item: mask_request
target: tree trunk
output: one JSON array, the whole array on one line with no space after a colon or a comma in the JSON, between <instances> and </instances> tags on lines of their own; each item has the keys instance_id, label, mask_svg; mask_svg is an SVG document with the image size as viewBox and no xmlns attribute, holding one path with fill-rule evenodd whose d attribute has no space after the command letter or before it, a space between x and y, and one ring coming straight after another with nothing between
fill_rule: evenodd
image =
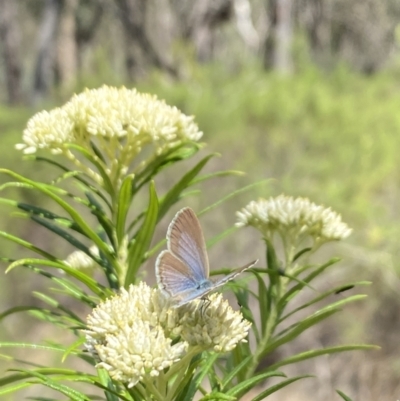
<instances>
[{"instance_id":1,"label":"tree trunk","mask_svg":"<svg viewBox=\"0 0 400 401\"><path fill-rule=\"evenodd\" d=\"M59 31L57 43L57 59L59 78L61 87L67 90L74 86L76 81L78 60L77 52L76 33L76 15L78 4L78 0L64 0L64 3L60 19Z\"/></svg>"},{"instance_id":2,"label":"tree trunk","mask_svg":"<svg viewBox=\"0 0 400 401\"><path fill-rule=\"evenodd\" d=\"M291 56L293 33L293 20L292 16L293 4L293 0L269 0L269 4L268 11L269 15L270 27L268 34L267 40L266 38L264 63L267 68L271 68L284 73L290 73L292 70L292 56Z\"/></svg>"},{"instance_id":3,"label":"tree trunk","mask_svg":"<svg viewBox=\"0 0 400 401\"><path fill-rule=\"evenodd\" d=\"M198 61L203 62L207 62L212 59L214 47L214 32L215 28L232 17L233 13L233 5L232 0L197 0L193 5L191 14L189 17L189 36L194 43Z\"/></svg>"},{"instance_id":4,"label":"tree trunk","mask_svg":"<svg viewBox=\"0 0 400 401\"><path fill-rule=\"evenodd\" d=\"M5 77L7 92L7 100L9 104L17 104L21 102L21 67L19 49L20 45L19 30L17 20L17 4L15 0L0 0L0 38L4 62Z\"/></svg>"},{"instance_id":5,"label":"tree trunk","mask_svg":"<svg viewBox=\"0 0 400 401\"><path fill-rule=\"evenodd\" d=\"M34 81L34 87L33 100L35 103L41 100L51 86L54 81L55 51L56 34L59 18L61 6L61 0L46 0L42 22L40 29L38 41L38 51L35 70Z\"/></svg>"},{"instance_id":6,"label":"tree trunk","mask_svg":"<svg viewBox=\"0 0 400 401\"><path fill-rule=\"evenodd\" d=\"M119 17L123 25L126 48L126 64L129 77L133 80L139 76L144 75L150 67L156 67L166 71L173 75L177 75L175 69L167 62L165 58L160 56L156 51L148 36L146 28L146 24L148 0L115 0L119 7Z\"/></svg>"}]
</instances>

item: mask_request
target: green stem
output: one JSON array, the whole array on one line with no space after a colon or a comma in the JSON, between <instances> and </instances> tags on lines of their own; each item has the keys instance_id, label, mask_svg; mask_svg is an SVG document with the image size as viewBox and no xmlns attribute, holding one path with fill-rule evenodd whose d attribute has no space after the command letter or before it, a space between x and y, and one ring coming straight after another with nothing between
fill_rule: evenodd
<instances>
[{"instance_id":1,"label":"green stem","mask_svg":"<svg viewBox=\"0 0 400 401\"><path fill-rule=\"evenodd\" d=\"M150 397L148 393L141 383L139 381L135 386L138 391L141 395L146 401L150 401ZM129 392L129 389L128 390Z\"/></svg>"},{"instance_id":2,"label":"green stem","mask_svg":"<svg viewBox=\"0 0 400 401\"><path fill-rule=\"evenodd\" d=\"M165 401L165 398L154 384L152 378L143 377L143 382L146 386L147 393L149 392L153 395L156 400L161 401Z\"/></svg>"},{"instance_id":3,"label":"green stem","mask_svg":"<svg viewBox=\"0 0 400 401\"><path fill-rule=\"evenodd\" d=\"M164 380L167 381L171 379L173 375L179 372L182 375L175 379L175 381L167 393L167 397L165 397L165 401L172 401L173 398L182 380L185 376L185 374L193 357L201 351L200 347L195 347L187 353L178 363L174 364L170 370L164 375Z\"/></svg>"},{"instance_id":4,"label":"green stem","mask_svg":"<svg viewBox=\"0 0 400 401\"><path fill-rule=\"evenodd\" d=\"M279 323L280 317L283 311L278 306L280 302L279 302L285 292L286 288L286 277L278 277L278 280L275 286L275 293L273 302L271 306L271 310L267 320L265 326L264 336L258 344L252 359L249 364L246 374L246 379L250 379L256 370L261 359L264 355L264 352L268 345L274 333L276 327Z\"/></svg>"}]
</instances>

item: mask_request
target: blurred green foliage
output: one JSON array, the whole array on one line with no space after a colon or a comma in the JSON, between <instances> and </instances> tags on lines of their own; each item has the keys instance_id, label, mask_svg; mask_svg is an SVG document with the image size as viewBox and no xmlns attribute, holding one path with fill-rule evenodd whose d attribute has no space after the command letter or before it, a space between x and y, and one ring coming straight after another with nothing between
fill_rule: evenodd
<instances>
[{"instance_id":1,"label":"blurred green foliage","mask_svg":"<svg viewBox=\"0 0 400 401\"><path fill-rule=\"evenodd\" d=\"M292 76L282 76L253 68L234 75L215 67L197 70L192 78L180 83L167 81L158 75L140 87L156 94L189 113L194 114L205 134L205 140L223 154L232 163L231 167L240 168L256 178L276 178L271 195L283 192L293 195L309 196L314 202L322 202L340 211L344 216L344 220L357 227L356 234L362 236L359 243L367 241L367 245L387 247L391 243L389 238L398 225L397 204L400 173L398 166L398 151L400 143L400 101L398 80L394 71L371 76L361 76L341 66L328 74L311 67L305 68Z\"/></svg>"},{"instance_id":2,"label":"blurred green foliage","mask_svg":"<svg viewBox=\"0 0 400 401\"><path fill-rule=\"evenodd\" d=\"M400 102L398 78L395 72L385 72L372 76L362 76L341 66L328 73L318 70L311 66L303 67L292 76L283 76L263 70L254 65L239 72L225 69L219 65L205 66L190 65L185 79L176 81L154 72L147 80L136 85L139 90L157 94L186 113L194 115L211 149L222 153L226 168L242 169L248 173L247 182L259 179L274 178L269 194L263 188L258 195L263 196L275 195L284 192L291 195L310 197L313 201L331 206L343 214L344 220L354 227L356 242L397 253L394 234L398 231L397 201L399 193L400 172L397 166L400 141ZM3 107L0 111L0 126L2 137L1 155L2 165L16 170L23 174L25 169L12 145L18 142L26 121L33 112L25 109L7 109ZM96 81L92 77L89 86L94 87L106 83L115 84L115 79Z\"/></svg>"}]
</instances>

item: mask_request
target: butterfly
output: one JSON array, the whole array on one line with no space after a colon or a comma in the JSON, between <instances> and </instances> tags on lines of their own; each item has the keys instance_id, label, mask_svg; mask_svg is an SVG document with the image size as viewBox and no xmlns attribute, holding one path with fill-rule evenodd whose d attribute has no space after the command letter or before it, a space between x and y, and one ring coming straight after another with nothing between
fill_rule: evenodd
<instances>
[{"instance_id":1,"label":"butterfly","mask_svg":"<svg viewBox=\"0 0 400 401\"><path fill-rule=\"evenodd\" d=\"M169 226L167 233L167 249L161 252L156 261L156 276L158 285L162 292L171 299L174 307L178 307L198 298L202 298L210 292L231 280L244 271L248 269L258 262L257 260L247 264L221 279L214 281L209 278L209 265L205 242L201 226L197 216L191 208L187 207L177 212Z\"/></svg>"}]
</instances>

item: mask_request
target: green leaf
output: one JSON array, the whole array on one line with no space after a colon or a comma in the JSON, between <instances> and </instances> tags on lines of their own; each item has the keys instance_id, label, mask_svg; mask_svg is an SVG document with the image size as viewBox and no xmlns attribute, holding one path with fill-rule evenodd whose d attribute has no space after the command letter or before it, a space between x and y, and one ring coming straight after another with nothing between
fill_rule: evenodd
<instances>
[{"instance_id":1,"label":"green leaf","mask_svg":"<svg viewBox=\"0 0 400 401\"><path fill-rule=\"evenodd\" d=\"M194 142L189 142L185 143L182 143L179 145L166 151L164 154L158 155L150 162L146 166L144 170L136 173L133 183L133 187L132 191L134 195L148 182L156 175L162 170L168 166L175 163L186 159L194 155L200 148L201 144Z\"/></svg>"},{"instance_id":2,"label":"green leaf","mask_svg":"<svg viewBox=\"0 0 400 401\"><path fill-rule=\"evenodd\" d=\"M119 191L117 200L116 209L117 207L116 216L116 232L119 245L123 240L125 236L125 231L126 217L128 213L131 204L132 198L132 181L134 177L134 174L130 174L124 178Z\"/></svg>"},{"instance_id":3,"label":"green leaf","mask_svg":"<svg viewBox=\"0 0 400 401\"><path fill-rule=\"evenodd\" d=\"M222 381L221 390L224 390L229 383L244 369L253 356L254 355L248 355L246 358L241 361L239 365L236 366L231 370L229 372L223 379Z\"/></svg>"},{"instance_id":4,"label":"green leaf","mask_svg":"<svg viewBox=\"0 0 400 401\"><path fill-rule=\"evenodd\" d=\"M231 396L224 394L220 392L213 391L212 393L208 394L200 399L199 401L203 401L214 400L214 401L219 400L234 401L238 399L234 396Z\"/></svg>"},{"instance_id":5,"label":"green leaf","mask_svg":"<svg viewBox=\"0 0 400 401\"><path fill-rule=\"evenodd\" d=\"M312 248L308 247L306 248L305 248L299 251L293 258L292 263L299 259L302 255L312 250Z\"/></svg>"},{"instance_id":6,"label":"green leaf","mask_svg":"<svg viewBox=\"0 0 400 401\"><path fill-rule=\"evenodd\" d=\"M316 350L311 350L294 355L284 359L268 367L268 369L274 369L291 364L296 363L323 355L327 355L342 352L360 350L376 350L381 348L375 345L363 344L355 345L346 345L330 347L325 348Z\"/></svg>"},{"instance_id":7,"label":"green leaf","mask_svg":"<svg viewBox=\"0 0 400 401\"><path fill-rule=\"evenodd\" d=\"M20 383L18 384L0 389L0 395L4 395L18 391L24 389L24 388L32 386L32 383ZM0 385L1 387L1 383Z\"/></svg>"},{"instance_id":8,"label":"green leaf","mask_svg":"<svg viewBox=\"0 0 400 401\"><path fill-rule=\"evenodd\" d=\"M206 376L212 368L219 355L217 354L211 354L204 362L201 366L199 373L193 378L192 378L194 370L201 361L202 356L200 353L194 360L188 370L178 389L174 394L175 401L188 401L192 400L197 390L200 386Z\"/></svg>"},{"instance_id":9,"label":"green leaf","mask_svg":"<svg viewBox=\"0 0 400 401\"><path fill-rule=\"evenodd\" d=\"M270 313L271 307L271 296L268 290L263 277L256 271L251 271L255 276L257 280L258 286L258 301L260 313L261 336L264 337L268 321L268 317Z\"/></svg>"},{"instance_id":10,"label":"green leaf","mask_svg":"<svg viewBox=\"0 0 400 401\"><path fill-rule=\"evenodd\" d=\"M62 357L61 361L64 362L69 355L79 348L84 344L85 344L86 340L83 336L82 338L80 338L68 347L65 351Z\"/></svg>"},{"instance_id":11,"label":"green leaf","mask_svg":"<svg viewBox=\"0 0 400 401\"><path fill-rule=\"evenodd\" d=\"M106 394L107 401L119 401L119 399L117 395L116 396L117 390L108 373L105 369L99 368L98 367L97 371L100 381L104 387L112 391L107 391Z\"/></svg>"},{"instance_id":12,"label":"green leaf","mask_svg":"<svg viewBox=\"0 0 400 401\"><path fill-rule=\"evenodd\" d=\"M59 383L40 373L32 371L25 371L21 369L20 372L25 372L33 377L37 379L37 382L43 385L61 393L67 396L73 401L92 401L87 396L80 392L68 386Z\"/></svg>"},{"instance_id":13,"label":"green leaf","mask_svg":"<svg viewBox=\"0 0 400 401\"><path fill-rule=\"evenodd\" d=\"M241 188L230 193L202 210L198 213L197 212L197 216L201 216L203 214L215 208L226 201L236 196L253 188L259 185L265 184L265 183L269 181L270 180L262 180L257 182L256 182Z\"/></svg>"},{"instance_id":14,"label":"green leaf","mask_svg":"<svg viewBox=\"0 0 400 401\"><path fill-rule=\"evenodd\" d=\"M238 228L236 227L231 227L219 234L206 241L207 250L208 249L209 249L213 246L218 242L232 233L236 231L237 231Z\"/></svg>"},{"instance_id":15,"label":"green leaf","mask_svg":"<svg viewBox=\"0 0 400 401\"><path fill-rule=\"evenodd\" d=\"M53 346L38 344L27 343L9 342L0 342L0 348L27 348L36 350L38 349L50 351L64 352L66 350L62 347L58 346L51 345ZM2 383L2 379L0 379L0 386Z\"/></svg>"},{"instance_id":16,"label":"green leaf","mask_svg":"<svg viewBox=\"0 0 400 401\"><path fill-rule=\"evenodd\" d=\"M280 300L278 304L278 309L283 310L286 303L291 299L300 291L304 288L304 284L302 282L306 283L310 283L311 281L322 273L328 268L340 260L337 258L333 258L326 263L320 266L312 272L300 282L285 293Z\"/></svg>"},{"instance_id":17,"label":"green leaf","mask_svg":"<svg viewBox=\"0 0 400 401\"><path fill-rule=\"evenodd\" d=\"M85 274L67 265L60 261L55 262L48 260L42 259L24 258L26 259L21 259L14 262L7 268L6 272L8 272L14 268L20 265L41 265L59 269L63 270L67 274L75 278L81 282L85 285L94 293L100 297L105 294L102 288L96 281Z\"/></svg>"},{"instance_id":18,"label":"green leaf","mask_svg":"<svg viewBox=\"0 0 400 401\"><path fill-rule=\"evenodd\" d=\"M58 261L58 259L54 256L26 241L20 238L6 232L2 231L0 231L0 237L2 237L24 247L29 250L38 254L50 260L54 261Z\"/></svg>"},{"instance_id":19,"label":"green leaf","mask_svg":"<svg viewBox=\"0 0 400 401\"><path fill-rule=\"evenodd\" d=\"M79 176L83 174L81 171L73 171L67 168L61 164L53 160L47 158L34 155L33 155L29 158L31 158L36 161L42 161L55 166L59 168L64 171L69 172L76 173L78 173L72 177L86 187L92 192L99 196L105 203L111 210L111 206L108 200L104 195L98 188L91 184Z\"/></svg>"},{"instance_id":20,"label":"green leaf","mask_svg":"<svg viewBox=\"0 0 400 401\"><path fill-rule=\"evenodd\" d=\"M369 285L372 283L368 281L360 281L358 282L350 283L338 286L328 291L326 291L322 293L308 302L291 311L280 319L279 322L281 322L297 312L310 306L324 299L333 294L336 294L340 292L345 288L364 285Z\"/></svg>"},{"instance_id":21,"label":"green leaf","mask_svg":"<svg viewBox=\"0 0 400 401\"><path fill-rule=\"evenodd\" d=\"M215 154L212 154L205 157L190 170L160 199L159 216L158 221L162 218L173 204L177 202L180 198L181 193L188 187L190 186L194 179L199 173L211 158L215 156Z\"/></svg>"},{"instance_id":22,"label":"green leaf","mask_svg":"<svg viewBox=\"0 0 400 401\"><path fill-rule=\"evenodd\" d=\"M341 391L340 390L336 390L337 393L342 397L344 401L352 401L352 399L346 395Z\"/></svg>"},{"instance_id":23,"label":"green leaf","mask_svg":"<svg viewBox=\"0 0 400 401\"><path fill-rule=\"evenodd\" d=\"M266 243L266 254L267 268L273 271L275 271L279 272L281 268L281 266L276 254L275 249L272 243L266 238L264 238L264 242ZM271 279L276 282L276 276Z\"/></svg>"},{"instance_id":24,"label":"green leaf","mask_svg":"<svg viewBox=\"0 0 400 401\"><path fill-rule=\"evenodd\" d=\"M101 158L96 157L86 149L80 146L75 144L70 143L64 145L75 150L82 154L85 158L97 168L99 175L103 178L104 189L112 196L114 196L114 189L109 177L105 169L105 165L101 160Z\"/></svg>"},{"instance_id":25,"label":"green leaf","mask_svg":"<svg viewBox=\"0 0 400 401\"><path fill-rule=\"evenodd\" d=\"M270 371L259 374L241 382L226 392L226 394L238 397L240 398L242 395L250 389L255 387L258 384L262 382L266 379L270 377L287 377L284 373L277 371Z\"/></svg>"},{"instance_id":26,"label":"green leaf","mask_svg":"<svg viewBox=\"0 0 400 401\"><path fill-rule=\"evenodd\" d=\"M210 179L227 176L244 176L247 174L243 172L238 170L222 170L224 171L219 171L203 175L198 177L192 181L191 185L195 185L208 180Z\"/></svg>"},{"instance_id":27,"label":"green leaf","mask_svg":"<svg viewBox=\"0 0 400 401\"><path fill-rule=\"evenodd\" d=\"M323 312L318 312L308 317L300 322L295 324L282 332L278 336L278 337L268 344L261 354L261 358L262 357L276 349L278 347L292 340L298 336L307 329L318 323L323 320L340 311L340 309L330 309ZM281 334L286 333L285 336Z\"/></svg>"},{"instance_id":28,"label":"green leaf","mask_svg":"<svg viewBox=\"0 0 400 401\"><path fill-rule=\"evenodd\" d=\"M149 204L144 221L135 238L129 243L128 260L128 269L125 280L124 286L127 288L130 284L135 282L137 272L150 246L154 232L157 223L159 206L157 196L153 181L149 187Z\"/></svg>"},{"instance_id":29,"label":"green leaf","mask_svg":"<svg viewBox=\"0 0 400 401\"><path fill-rule=\"evenodd\" d=\"M114 260L113 256L110 252L107 245L101 239L90 227L75 209L66 202L61 198L53 192L58 188L48 186L28 179L10 170L4 169L0 169L0 173L2 172L6 174L10 175L20 181L27 183L49 197L62 207L71 217L80 228L85 235L94 242L94 243L101 251L105 256L110 263L113 264Z\"/></svg>"},{"instance_id":30,"label":"green leaf","mask_svg":"<svg viewBox=\"0 0 400 401\"><path fill-rule=\"evenodd\" d=\"M311 375L302 375L285 380L277 384L272 386L265 390L260 393L254 398L250 401L260 401L264 399L268 396L285 387L292 383L301 379L306 378L315 377Z\"/></svg>"}]
</instances>

